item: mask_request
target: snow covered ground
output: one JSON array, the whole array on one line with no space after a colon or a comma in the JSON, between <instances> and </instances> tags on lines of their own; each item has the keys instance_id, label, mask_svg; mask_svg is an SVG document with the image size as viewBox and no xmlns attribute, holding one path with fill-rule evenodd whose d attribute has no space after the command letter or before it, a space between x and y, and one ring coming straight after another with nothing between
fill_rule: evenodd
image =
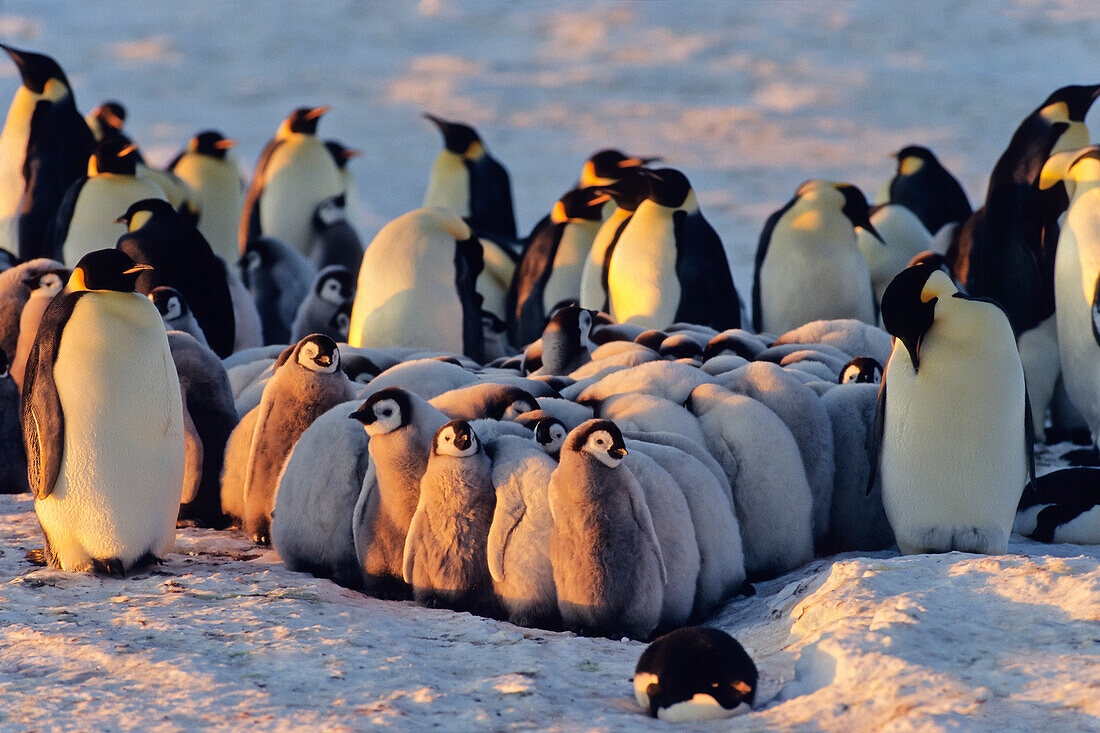
<instances>
[{"instance_id":1,"label":"snow covered ground","mask_svg":"<svg viewBox=\"0 0 1100 733\"><path fill-rule=\"evenodd\" d=\"M526 231L575 180L584 157L602 146L661 156L693 179L705 212L727 244L742 296L750 294L752 253L763 221L807 177L854 181L870 195L893 172L889 153L912 141L932 146L979 203L990 168L1021 118L1063 83L1094 83L1100 75L1100 5L1082 2L1025 0L988 4L935 0L920 2L517 3L500 1L312 2L73 3L9 0L0 5L0 40L54 55L68 71L82 110L113 97L129 107L128 129L154 163L167 161L193 132L212 126L241 141L240 154L249 167L286 112L301 104L332 104L320 132L365 152L355 163L366 240L388 220L419 205L440 139L421 111L469 121L512 173L520 228ZM460 614L374 600L283 568L275 555L232 534L183 529L163 567L123 580L35 569L22 556L41 542L28 496L0 497L0 728L366 728L385 723L399 729L663 729L640 715L631 697L630 676L643 645L528 630ZM712 621L744 642L763 673L757 713L704 729L901 730L1080 730L1100 727L1100 547L1046 546L1019 539L1002 558L953 555L899 558L892 553L826 559L759 587L757 597L733 601ZM0 99L17 88L15 67L0 62Z\"/></svg>"}]
</instances>

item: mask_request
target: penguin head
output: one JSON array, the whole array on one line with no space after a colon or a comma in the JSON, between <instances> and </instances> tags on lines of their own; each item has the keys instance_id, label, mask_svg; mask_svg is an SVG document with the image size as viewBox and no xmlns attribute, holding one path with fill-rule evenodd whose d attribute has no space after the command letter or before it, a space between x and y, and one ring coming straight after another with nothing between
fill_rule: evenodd
<instances>
[{"instance_id":1,"label":"penguin head","mask_svg":"<svg viewBox=\"0 0 1100 733\"><path fill-rule=\"evenodd\" d=\"M689 359L701 361L704 348L698 341L683 333L678 333L670 335L661 342L657 350L663 358L672 360Z\"/></svg>"},{"instance_id":2,"label":"penguin head","mask_svg":"<svg viewBox=\"0 0 1100 733\"><path fill-rule=\"evenodd\" d=\"M737 329L731 329L720 333L709 341L704 348L702 356L704 362L710 359L727 353L735 355L750 361L754 360L756 355L759 351L759 346L754 346L746 333Z\"/></svg>"},{"instance_id":3,"label":"penguin head","mask_svg":"<svg viewBox=\"0 0 1100 733\"><path fill-rule=\"evenodd\" d=\"M39 273L25 282L29 288L35 291L40 291L48 297L53 297L62 290L65 284L65 280L69 275L68 270L50 270Z\"/></svg>"},{"instance_id":4,"label":"penguin head","mask_svg":"<svg viewBox=\"0 0 1100 733\"><path fill-rule=\"evenodd\" d=\"M555 224L570 222L598 222L602 220L602 202L596 204L592 203L592 191L588 189L572 189L560 198L553 206L550 215L551 222Z\"/></svg>"},{"instance_id":5,"label":"penguin head","mask_svg":"<svg viewBox=\"0 0 1100 733\"><path fill-rule=\"evenodd\" d=\"M48 56L27 51L23 51L0 43L0 48L7 52L19 69L23 85L32 92L40 95L47 92L47 86L52 80L63 86L64 92L57 96L64 96L71 88L66 76L55 60Z\"/></svg>"},{"instance_id":6,"label":"penguin head","mask_svg":"<svg viewBox=\"0 0 1100 733\"><path fill-rule=\"evenodd\" d=\"M907 268L920 264L929 264L941 270L950 277L953 277L950 261L944 254L938 253L930 250L926 250L915 255L907 264Z\"/></svg>"},{"instance_id":7,"label":"penguin head","mask_svg":"<svg viewBox=\"0 0 1100 733\"><path fill-rule=\"evenodd\" d=\"M570 304L557 309L550 318L543 332L544 348L548 340L553 341L560 335L564 335L570 348L576 350L586 349L591 351L597 347L592 341L591 336L597 312L574 304Z\"/></svg>"},{"instance_id":8,"label":"penguin head","mask_svg":"<svg viewBox=\"0 0 1100 733\"><path fill-rule=\"evenodd\" d=\"M586 454L609 468L617 468L627 453L623 436L617 425L609 420L594 419L584 422L570 433L563 448Z\"/></svg>"},{"instance_id":9,"label":"penguin head","mask_svg":"<svg viewBox=\"0 0 1100 733\"><path fill-rule=\"evenodd\" d=\"M70 292L83 291L104 291L133 292L139 275L144 271L153 270L151 265L137 263L122 251L115 249L103 249L90 252L82 257L73 271L67 286Z\"/></svg>"},{"instance_id":10,"label":"penguin head","mask_svg":"<svg viewBox=\"0 0 1100 733\"><path fill-rule=\"evenodd\" d=\"M542 451L549 455L558 455L566 439L568 432L561 420L551 417L547 417L538 421L534 427L534 439Z\"/></svg>"},{"instance_id":11,"label":"penguin head","mask_svg":"<svg viewBox=\"0 0 1100 733\"><path fill-rule=\"evenodd\" d=\"M188 145L188 151L224 161L228 151L236 145L235 140L225 138L219 131L207 130L199 133L191 139Z\"/></svg>"},{"instance_id":12,"label":"penguin head","mask_svg":"<svg viewBox=\"0 0 1100 733\"><path fill-rule=\"evenodd\" d=\"M437 455L460 457L469 457L476 454L480 448L480 442L469 423L464 420L452 420L440 428L433 437L432 448L432 454Z\"/></svg>"},{"instance_id":13,"label":"penguin head","mask_svg":"<svg viewBox=\"0 0 1100 733\"><path fill-rule=\"evenodd\" d=\"M409 392L397 387L389 387L373 394L354 412L348 416L364 425L366 432L372 437L389 433L409 424L411 417L412 403Z\"/></svg>"},{"instance_id":14,"label":"penguin head","mask_svg":"<svg viewBox=\"0 0 1100 733\"><path fill-rule=\"evenodd\" d=\"M916 174L927 164L939 166L939 162L929 148L914 145L903 148L893 155L897 161L896 175L901 176L908 176Z\"/></svg>"},{"instance_id":15,"label":"penguin head","mask_svg":"<svg viewBox=\"0 0 1100 733\"><path fill-rule=\"evenodd\" d=\"M329 140L324 143L326 148L332 157L338 169L345 170L348 162L352 159L361 155L363 151L347 148L337 141L333 140Z\"/></svg>"},{"instance_id":16,"label":"penguin head","mask_svg":"<svg viewBox=\"0 0 1100 733\"><path fill-rule=\"evenodd\" d=\"M100 143L95 149L89 161L87 173L89 177L105 174L126 175L132 176L136 174L136 164L142 160L137 146L123 138L110 138Z\"/></svg>"},{"instance_id":17,"label":"penguin head","mask_svg":"<svg viewBox=\"0 0 1100 733\"><path fill-rule=\"evenodd\" d=\"M340 265L332 265L323 269L316 277L313 290L315 295L323 301L332 305L340 305L355 298L355 278L348 269Z\"/></svg>"},{"instance_id":18,"label":"penguin head","mask_svg":"<svg viewBox=\"0 0 1100 733\"><path fill-rule=\"evenodd\" d=\"M346 209L346 196L343 192L339 194L328 197L319 202L314 209L310 223L312 231L317 234L322 234L330 227L342 222L347 222Z\"/></svg>"},{"instance_id":19,"label":"penguin head","mask_svg":"<svg viewBox=\"0 0 1100 733\"><path fill-rule=\"evenodd\" d=\"M857 357L844 365L839 374L838 384L861 383L877 384L881 382L882 366L878 361L870 357Z\"/></svg>"},{"instance_id":20,"label":"penguin head","mask_svg":"<svg viewBox=\"0 0 1100 733\"><path fill-rule=\"evenodd\" d=\"M156 307L162 318L167 324L184 317L189 313L189 309L181 293L174 288L166 286L158 286L149 293L148 297Z\"/></svg>"},{"instance_id":21,"label":"penguin head","mask_svg":"<svg viewBox=\"0 0 1100 733\"><path fill-rule=\"evenodd\" d=\"M468 160L479 160L485 153L484 146L477 132L471 127L461 123L447 121L428 113L424 113L424 117L432 122L441 132L444 138L445 150Z\"/></svg>"},{"instance_id":22,"label":"penguin head","mask_svg":"<svg viewBox=\"0 0 1100 733\"><path fill-rule=\"evenodd\" d=\"M126 212L115 220L116 223L124 223L127 227L128 231L133 232L139 230L152 220L162 217L172 217L178 213L166 200L149 198L138 201L130 205Z\"/></svg>"},{"instance_id":23,"label":"penguin head","mask_svg":"<svg viewBox=\"0 0 1100 733\"><path fill-rule=\"evenodd\" d=\"M852 184L840 183L835 185L836 190L842 194L844 201L841 211L855 227L859 227L867 232L884 245L884 241L870 221L870 208L862 191Z\"/></svg>"},{"instance_id":24,"label":"penguin head","mask_svg":"<svg viewBox=\"0 0 1100 733\"><path fill-rule=\"evenodd\" d=\"M352 306L352 301L344 301L336 310L326 325L333 332L339 335L342 342L346 342L350 331L350 326Z\"/></svg>"},{"instance_id":25,"label":"penguin head","mask_svg":"<svg viewBox=\"0 0 1100 733\"><path fill-rule=\"evenodd\" d=\"M585 188L608 185L622 178L624 174L632 170L660 160L660 157L629 157L616 149L604 149L592 155L583 166L578 188Z\"/></svg>"},{"instance_id":26,"label":"penguin head","mask_svg":"<svg viewBox=\"0 0 1100 733\"><path fill-rule=\"evenodd\" d=\"M698 210L698 205L690 183L685 175L676 169L668 168L654 170L640 169L641 174L648 179L649 190L646 198L657 204L669 208L683 210L692 213Z\"/></svg>"},{"instance_id":27,"label":"penguin head","mask_svg":"<svg viewBox=\"0 0 1100 733\"><path fill-rule=\"evenodd\" d=\"M589 206L602 205L608 198L613 199L619 208L628 212L633 212L649 196L650 182L648 178L643 175L640 168L633 168L624 173L617 181L586 190L591 191L589 202Z\"/></svg>"},{"instance_id":28,"label":"penguin head","mask_svg":"<svg viewBox=\"0 0 1100 733\"><path fill-rule=\"evenodd\" d=\"M954 295L958 291L949 277L934 265L920 264L905 269L894 278L883 293L881 311L884 328L904 345L910 357L915 372L919 371L921 345L935 318L935 306L939 298Z\"/></svg>"},{"instance_id":29,"label":"penguin head","mask_svg":"<svg viewBox=\"0 0 1100 733\"><path fill-rule=\"evenodd\" d=\"M497 420L514 421L521 414L539 409L538 403L535 397L521 388L502 384L501 392L489 407L488 417Z\"/></svg>"},{"instance_id":30,"label":"penguin head","mask_svg":"<svg viewBox=\"0 0 1100 733\"><path fill-rule=\"evenodd\" d=\"M293 133L315 135L320 118L329 110L330 106L322 106L318 107L301 107L294 110L282 123L275 137L282 139Z\"/></svg>"},{"instance_id":31,"label":"penguin head","mask_svg":"<svg viewBox=\"0 0 1100 733\"><path fill-rule=\"evenodd\" d=\"M121 135L124 126L127 112L119 101L111 100L103 103L94 108L88 115L86 119L97 141L116 135Z\"/></svg>"},{"instance_id":32,"label":"penguin head","mask_svg":"<svg viewBox=\"0 0 1100 733\"><path fill-rule=\"evenodd\" d=\"M1040 106L1037 113L1050 123L1061 122L1083 122L1088 111L1093 103L1100 94L1100 85L1070 85L1058 89L1049 96Z\"/></svg>"},{"instance_id":33,"label":"penguin head","mask_svg":"<svg viewBox=\"0 0 1100 733\"><path fill-rule=\"evenodd\" d=\"M339 350L335 341L326 335L316 333L308 336L299 341L296 348L296 360L299 365L313 372L327 374L335 373L338 369L340 364Z\"/></svg>"}]
</instances>

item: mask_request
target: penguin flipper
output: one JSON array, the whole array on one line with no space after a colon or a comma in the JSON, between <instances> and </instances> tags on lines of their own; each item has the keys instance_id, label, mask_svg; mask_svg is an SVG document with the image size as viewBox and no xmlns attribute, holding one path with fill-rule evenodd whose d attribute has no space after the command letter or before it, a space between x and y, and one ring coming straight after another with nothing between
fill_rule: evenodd
<instances>
[{"instance_id":1,"label":"penguin flipper","mask_svg":"<svg viewBox=\"0 0 1100 733\"><path fill-rule=\"evenodd\" d=\"M628 488L628 496L634 520L644 539L649 545L656 558L659 570L660 579L663 586L667 585L668 580L666 567L659 541L656 534L651 515L644 495L637 481L631 476L627 482Z\"/></svg>"},{"instance_id":2,"label":"penguin flipper","mask_svg":"<svg viewBox=\"0 0 1100 733\"><path fill-rule=\"evenodd\" d=\"M504 559L510 538L526 513L526 505L518 491L510 491L498 496L487 541L487 555L488 567L493 580L499 583L505 580Z\"/></svg>"},{"instance_id":3,"label":"penguin flipper","mask_svg":"<svg viewBox=\"0 0 1100 733\"><path fill-rule=\"evenodd\" d=\"M763 330L761 306L761 292L760 279L762 267L768 252L774 231L781 217L796 204L799 197L796 195L781 208L772 214L766 221L759 240L754 262L753 290L752 295L753 317L753 329L757 334Z\"/></svg>"},{"instance_id":4,"label":"penguin flipper","mask_svg":"<svg viewBox=\"0 0 1100 733\"><path fill-rule=\"evenodd\" d=\"M26 367L21 415L28 470L28 483L36 499L45 499L52 492L59 475L64 451L64 416L54 376L54 368L64 327L84 291L56 296L47 307L43 315L36 340L29 355Z\"/></svg>"},{"instance_id":5,"label":"penguin flipper","mask_svg":"<svg viewBox=\"0 0 1100 733\"><path fill-rule=\"evenodd\" d=\"M425 513L418 508L414 514L410 523L410 527L405 540L402 559L402 577L405 583L411 586L413 582L415 548L420 539L420 535L423 531Z\"/></svg>"},{"instance_id":6,"label":"penguin flipper","mask_svg":"<svg viewBox=\"0 0 1100 733\"><path fill-rule=\"evenodd\" d=\"M1025 439L1025 454L1027 458L1027 465L1028 479L1027 486L1031 487L1035 486L1036 476L1034 447L1035 441L1034 425L1031 418L1032 413L1029 395L1025 385L1024 415Z\"/></svg>"},{"instance_id":7,"label":"penguin flipper","mask_svg":"<svg viewBox=\"0 0 1100 733\"><path fill-rule=\"evenodd\" d=\"M885 425L887 384L884 371L880 385L876 405L869 456L870 467L866 495L870 495L875 482L878 476Z\"/></svg>"},{"instance_id":8,"label":"penguin flipper","mask_svg":"<svg viewBox=\"0 0 1100 733\"><path fill-rule=\"evenodd\" d=\"M676 321L707 325L719 331L741 327L740 302L721 240L714 229L700 213L689 214L684 211L676 211L673 217L676 242L690 243L690 250L681 246L677 246L676 269L677 277L681 284L681 300L675 316Z\"/></svg>"},{"instance_id":9,"label":"penguin flipper","mask_svg":"<svg viewBox=\"0 0 1100 733\"><path fill-rule=\"evenodd\" d=\"M481 320L483 297L477 292L476 283L483 267L482 245L475 233L468 240L456 241L454 260L456 290L462 307L462 338L464 355L469 357L480 363L484 360L484 335Z\"/></svg>"},{"instance_id":10,"label":"penguin flipper","mask_svg":"<svg viewBox=\"0 0 1100 733\"><path fill-rule=\"evenodd\" d=\"M1094 288L1091 304L1091 320L1092 332L1094 339L1099 346L1100 344L1100 275L1098 275Z\"/></svg>"},{"instance_id":11,"label":"penguin flipper","mask_svg":"<svg viewBox=\"0 0 1100 733\"><path fill-rule=\"evenodd\" d=\"M247 191L242 210L242 218L240 224L238 236L239 251L242 255L245 250L245 245L251 240L262 235L260 224L260 201L266 182L265 173L271 158L277 148L283 143L279 140L272 139L266 145L256 166L251 183Z\"/></svg>"}]
</instances>

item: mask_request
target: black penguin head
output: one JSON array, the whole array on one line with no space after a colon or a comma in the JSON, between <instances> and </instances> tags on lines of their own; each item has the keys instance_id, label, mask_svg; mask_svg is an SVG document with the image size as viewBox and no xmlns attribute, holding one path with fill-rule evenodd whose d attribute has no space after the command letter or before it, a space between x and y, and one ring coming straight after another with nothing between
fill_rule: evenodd
<instances>
[{"instance_id":1,"label":"black penguin head","mask_svg":"<svg viewBox=\"0 0 1100 733\"><path fill-rule=\"evenodd\" d=\"M942 271L950 277L954 277L952 271L950 262L944 254L938 253L930 250L926 250L917 254L908 262L907 267L911 267L920 264L928 264Z\"/></svg>"},{"instance_id":2,"label":"black penguin head","mask_svg":"<svg viewBox=\"0 0 1100 733\"><path fill-rule=\"evenodd\" d=\"M876 238L879 242L883 242L882 238L870 222L870 208L862 191L852 184L842 183L835 186L836 190L844 196L844 204L841 211L852 223L854 227L860 227Z\"/></svg>"},{"instance_id":3,"label":"black penguin head","mask_svg":"<svg viewBox=\"0 0 1100 733\"><path fill-rule=\"evenodd\" d=\"M717 629L702 627L688 627L679 629L657 639L644 650L636 666L633 680L636 699L650 716L673 722L729 717L749 710L754 702L758 681L758 672L754 663L741 645L727 633Z\"/></svg>"},{"instance_id":4,"label":"black penguin head","mask_svg":"<svg viewBox=\"0 0 1100 733\"><path fill-rule=\"evenodd\" d=\"M166 286L158 286L149 293L148 297L156 307L162 318L166 322L172 322L184 317L190 312L186 302L181 293L174 288Z\"/></svg>"},{"instance_id":5,"label":"black penguin head","mask_svg":"<svg viewBox=\"0 0 1100 733\"><path fill-rule=\"evenodd\" d=\"M477 132L471 127L461 123L447 121L428 113L424 113L424 117L432 122L443 134L445 147L447 151L471 160L479 159L484 153L484 146Z\"/></svg>"},{"instance_id":6,"label":"black penguin head","mask_svg":"<svg viewBox=\"0 0 1100 733\"><path fill-rule=\"evenodd\" d=\"M333 265L325 268L319 272L314 282L313 292L320 299L333 305L340 305L354 298L355 290L355 278L348 269L340 265Z\"/></svg>"},{"instance_id":7,"label":"black penguin head","mask_svg":"<svg viewBox=\"0 0 1100 733\"><path fill-rule=\"evenodd\" d=\"M487 407L487 417L496 420L514 421L520 415L540 408L535 397L527 391L515 386L502 385L500 391Z\"/></svg>"},{"instance_id":8,"label":"black penguin head","mask_svg":"<svg viewBox=\"0 0 1100 733\"><path fill-rule=\"evenodd\" d=\"M626 173L632 170L660 160L660 157L629 157L616 149L604 149L594 154L588 159L583 167L578 188L584 188L606 185L618 180Z\"/></svg>"},{"instance_id":9,"label":"black penguin head","mask_svg":"<svg viewBox=\"0 0 1100 733\"><path fill-rule=\"evenodd\" d=\"M281 134L297 133L315 135L320 118L329 110L329 105L319 107L301 107L294 110L283 122L280 130Z\"/></svg>"},{"instance_id":10,"label":"black penguin head","mask_svg":"<svg viewBox=\"0 0 1100 733\"><path fill-rule=\"evenodd\" d=\"M99 126L100 137L104 137L107 133L112 132L117 134L122 132L127 114L125 108L119 101L109 100L95 107L89 114L89 118Z\"/></svg>"},{"instance_id":11,"label":"black penguin head","mask_svg":"<svg viewBox=\"0 0 1100 733\"><path fill-rule=\"evenodd\" d=\"M648 178L649 188L648 199L662 206L676 209L685 208L690 210L696 208L693 201L689 203L689 197L695 199L690 183L684 174L677 170L669 168L663 168L651 171L641 168L642 175Z\"/></svg>"},{"instance_id":12,"label":"black penguin head","mask_svg":"<svg viewBox=\"0 0 1100 733\"><path fill-rule=\"evenodd\" d=\"M882 366L878 361L870 357L857 357L844 365L838 376L838 384L861 383L877 384L881 382Z\"/></svg>"},{"instance_id":13,"label":"black penguin head","mask_svg":"<svg viewBox=\"0 0 1100 733\"><path fill-rule=\"evenodd\" d=\"M603 465L612 468L617 468L627 453L623 436L617 425L610 420L593 419L581 424L568 435L563 449L588 455Z\"/></svg>"},{"instance_id":14,"label":"black penguin head","mask_svg":"<svg viewBox=\"0 0 1100 733\"><path fill-rule=\"evenodd\" d=\"M399 387L389 387L373 394L354 412L348 416L364 425L367 433L372 437L389 433L409 424L412 416L412 400L409 392Z\"/></svg>"},{"instance_id":15,"label":"black penguin head","mask_svg":"<svg viewBox=\"0 0 1100 733\"><path fill-rule=\"evenodd\" d=\"M161 199L150 199L141 200L130 205L126 212L117 218L114 222L126 224L128 231L134 232L140 229L152 220L158 220L162 217L174 218L177 213L170 203Z\"/></svg>"},{"instance_id":16,"label":"black penguin head","mask_svg":"<svg viewBox=\"0 0 1100 733\"><path fill-rule=\"evenodd\" d=\"M568 434L566 427L562 421L553 417L546 417L539 420L534 426L534 439L542 451L550 455L557 455L560 451Z\"/></svg>"},{"instance_id":17,"label":"black penguin head","mask_svg":"<svg viewBox=\"0 0 1100 733\"><path fill-rule=\"evenodd\" d=\"M897 161L897 176L904 176L914 175L926 165L941 167L938 160L927 147L912 145L903 148L893 155Z\"/></svg>"},{"instance_id":18,"label":"black penguin head","mask_svg":"<svg viewBox=\"0 0 1100 733\"><path fill-rule=\"evenodd\" d=\"M295 348L297 364L312 372L327 374L335 373L338 369L340 364L340 356L336 342L328 336L316 332L300 340Z\"/></svg>"},{"instance_id":19,"label":"black penguin head","mask_svg":"<svg viewBox=\"0 0 1100 733\"><path fill-rule=\"evenodd\" d=\"M347 223L346 206L346 196L344 192L336 195L327 197L317 204L311 216L310 225L313 232L318 235L323 235L328 228L343 222Z\"/></svg>"},{"instance_id":20,"label":"black penguin head","mask_svg":"<svg viewBox=\"0 0 1100 733\"><path fill-rule=\"evenodd\" d=\"M67 286L70 292L83 291L104 291L133 292L140 273L153 269L150 265L137 263L122 251L115 249L104 249L91 252L83 256L74 269Z\"/></svg>"},{"instance_id":21,"label":"black penguin head","mask_svg":"<svg viewBox=\"0 0 1100 733\"><path fill-rule=\"evenodd\" d=\"M701 360L704 348L699 342L685 334L671 334L659 344L658 353L664 358L673 360L682 359L694 359Z\"/></svg>"},{"instance_id":22,"label":"black penguin head","mask_svg":"<svg viewBox=\"0 0 1100 733\"><path fill-rule=\"evenodd\" d=\"M136 174L136 165L141 159L137 146L123 138L108 138L99 144L95 149L89 161L88 170L88 176L105 174L128 175L132 176Z\"/></svg>"},{"instance_id":23,"label":"black penguin head","mask_svg":"<svg viewBox=\"0 0 1100 733\"><path fill-rule=\"evenodd\" d=\"M543 332L543 339L550 337L553 341L560 333L571 349L588 349L591 345L591 334L594 323L596 312L576 305L567 305L554 312Z\"/></svg>"},{"instance_id":24,"label":"black penguin head","mask_svg":"<svg viewBox=\"0 0 1100 733\"><path fill-rule=\"evenodd\" d=\"M480 450L480 442L469 423L464 420L452 420L444 425L436 432L432 442L432 451L434 455L440 455L458 457L469 457L474 455Z\"/></svg>"},{"instance_id":25,"label":"black penguin head","mask_svg":"<svg viewBox=\"0 0 1100 733\"><path fill-rule=\"evenodd\" d=\"M881 315L885 329L905 346L915 371L919 371L921 345L935 318L935 306L940 295L952 295L956 290L949 278L933 265L921 264L907 268L897 275L887 287L883 294L881 306Z\"/></svg>"},{"instance_id":26,"label":"black penguin head","mask_svg":"<svg viewBox=\"0 0 1100 733\"><path fill-rule=\"evenodd\" d=\"M704 362L717 356L727 353L735 355L750 361L754 360L760 346L754 346L747 337L745 333L738 330L729 330L718 334L709 341L704 348L702 357Z\"/></svg>"},{"instance_id":27,"label":"black penguin head","mask_svg":"<svg viewBox=\"0 0 1100 733\"><path fill-rule=\"evenodd\" d=\"M353 301L349 300L341 304L336 310L326 325L329 330L338 335L341 342L346 342L350 331L351 314L353 305ZM369 376L375 376L377 371Z\"/></svg>"},{"instance_id":28,"label":"black penguin head","mask_svg":"<svg viewBox=\"0 0 1100 733\"><path fill-rule=\"evenodd\" d=\"M193 137L189 143L188 149L192 152L221 160L225 159L227 151L236 146L235 140L225 138L219 131L207 130L199 133Z\"/></svg>"},{"instance_id":29,"label":"black penguin head","mask_svg":"<svg viewBox=\"0 0 1100 733\"><path fill-rule=\"evenodd\" d=\"M639 334L635 337L634 342L640 345L653 350L655 352L659 351L660 346L668 336L667 332L656 329L650 329Z\"/></svg>"},{"instance_id":30,"label":"black penguin head","mask_svg":"<svg viewBox=\"0 0 1100 733\"><path fill-rule=\"evenodd\" d=\"M561 197L553 206L550 215L551 222L556 224L568 222L579 222L583 221L598 222L602 220L602 207L600 203L592 204L592 189L572 189Z\"/></svg>"},{"instance_id":31,"label":"black penguin head","mask_svg":"<svg viewBox=\"0 0 1100 733\"><path fill-rule=\"evenodd\" d=\"M347 148L337 141L333 140L329 140L324 143L326 148L332 157L339 170L345 170L348 162L352 159L361 155L362 151L355 149L351 149Z\"/></svg>"},{"instance_id":32,"label":"black penguin head","mask_svg":"<svg viewBox=\"0 0 1100 733\"><path fill-rule=\"evenodd\" d=\"M71 91L71 87L64 72L54 59L48 56L27 51L23 51L0 43L0 48L4 49L16 64L20 72L23 84L27 89L36 94L42 94L48 82L52 79L59 81L67 89Z\"/></svg>"},{"instance_id":33,"label":"black penguin head","mask_svg":"<svg viewBox=\"0 0 1100 733\"><path fill-rule=\"evenodd\" d=\"M635 211L642 202L649 196L650 188L650 181L642 172L642 168L632 168L623 173L617 181L591 189L589 205L601 205L609 198L613 200L620 209L629 212Z\"/></svg>"},{"instance_id":34,"label":"black penguin head","mask_svg":"<svg viewBox=\"0 0 1100 733\"><path fill-rule=\"evenodd\" d=\"M1077 122L1083 122L1086 115L1093 103L1100 94L1100 85L1069 85L1061 88L1052 93L1036 111L1041 112L1052 105L1061 104L1065 105L1065 112L1069 120Z\"/></svg>"}]
</instances>

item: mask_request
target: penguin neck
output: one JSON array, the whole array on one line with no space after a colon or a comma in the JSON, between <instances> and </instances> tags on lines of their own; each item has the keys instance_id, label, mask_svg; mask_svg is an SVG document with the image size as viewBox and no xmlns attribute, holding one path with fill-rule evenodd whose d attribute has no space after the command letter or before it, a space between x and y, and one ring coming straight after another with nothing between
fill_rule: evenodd
<instances>
[{"instance_id":1,"label":"penguin neck","mask_svg":"<svg viewBox=\"0 0 1100 733\"><path fill-rule=\"evenodd\" d=\"M1049 154L1051 156L1063 151L1074 150L1090 145L1089 133L1088 129L1084 122L1078 122L1070 120L1068 123L1068 128L1064 130L1055 142Z\"/></svg>"},{"instance_id":2,"label":"penguin neck","mask_svg":"<svg viewBox=\"0 0 1100 733\"><path fill-rule=\"evenodd\" d=\"M823 248L856 249L856 235L853 225L842 213L821 208L813 202L800 202L782 216L788 233L787 239L799 248L805 248L818 255Z\"/></svg>"},{"instance_id":3,"label":"penguin neck","mask_svg":"<svg viewBox=\"0 0 1100 733\"><path fill-rule=\"evenodd\" d=\"M451 210L463 217L470 216L470 187L469 176L464 157L444 149L435 159L431 172L427 191L423 203L424 207L439 207Z\"/></svg>"}]
</instances>

